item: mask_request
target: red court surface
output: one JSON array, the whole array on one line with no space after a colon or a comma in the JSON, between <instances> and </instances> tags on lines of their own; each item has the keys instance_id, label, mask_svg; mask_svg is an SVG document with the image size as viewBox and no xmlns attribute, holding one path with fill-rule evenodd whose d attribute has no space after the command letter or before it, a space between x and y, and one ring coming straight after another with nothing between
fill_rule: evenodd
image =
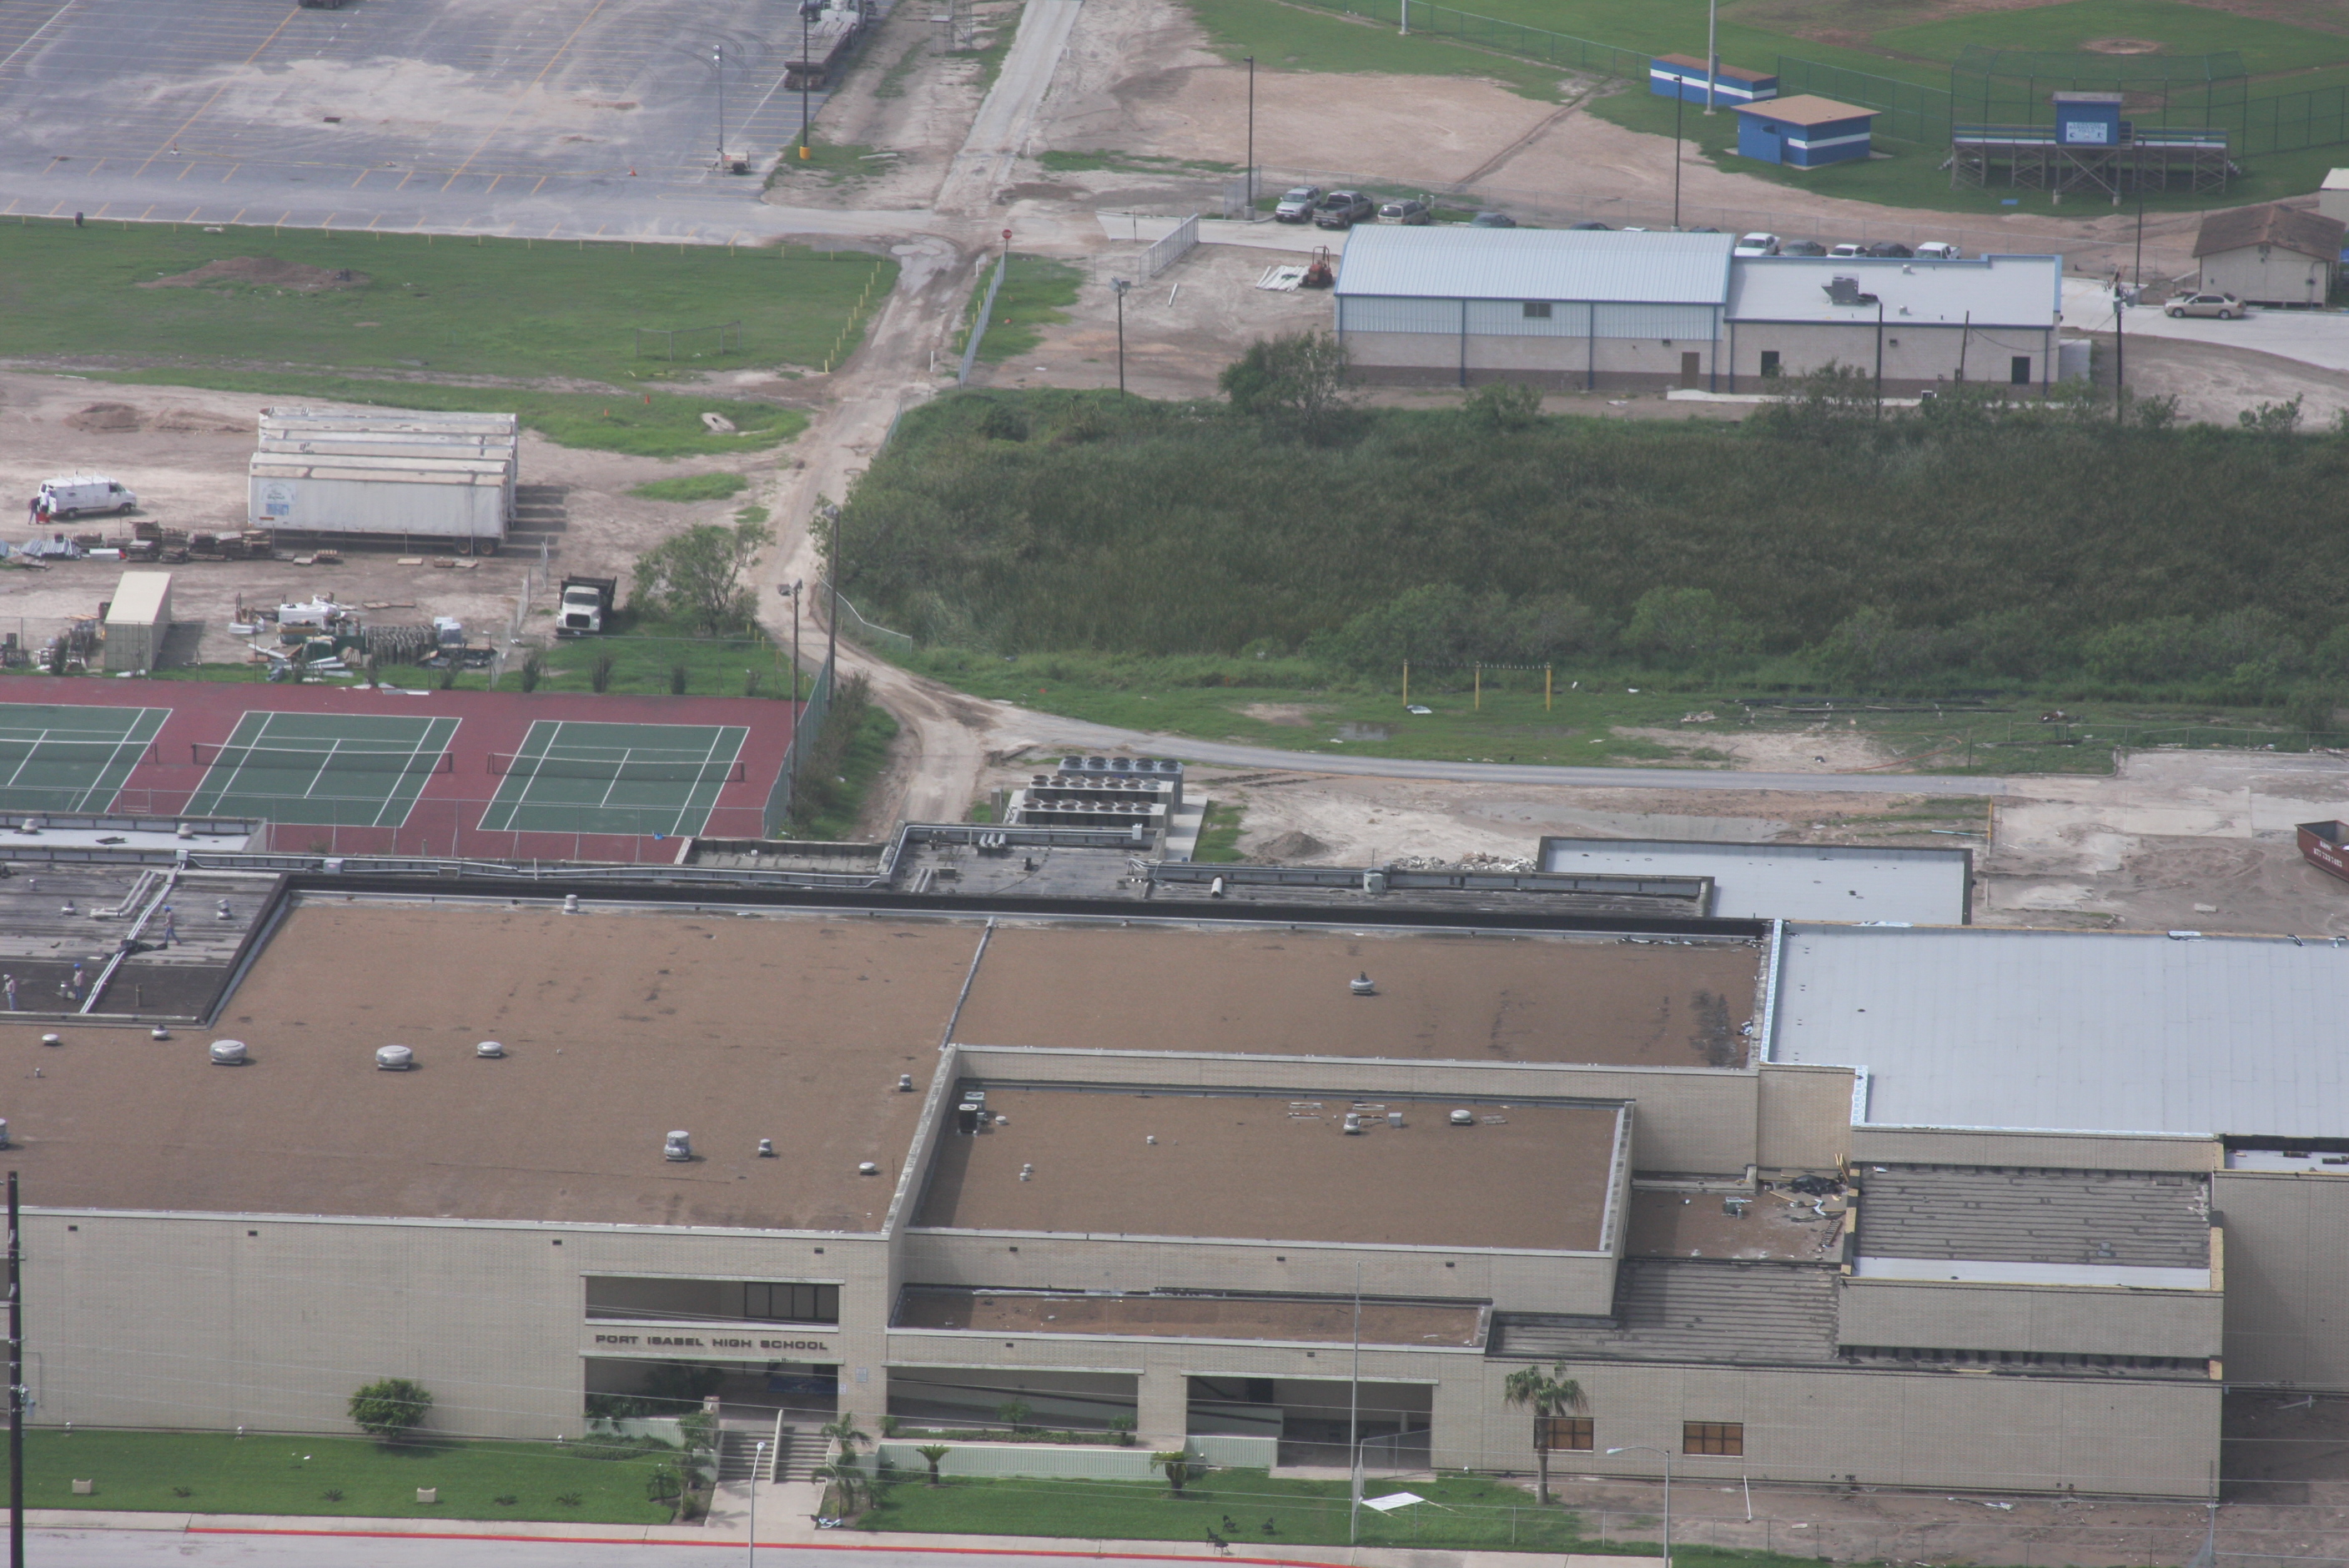
<instances>
[{"instance_id":1,"label":"red court surface","mask_svg":"<svg viewBox=\"0 0 2349 1568\"><path fill-rule=\"evenodd\" d=\"M169 709L129 770L88 770L109 787L89 790L85 810L174 816L218 800L222 813L274 818L261 848L300 853L667 862L678 853L677 836L768 837L770 799L785 765L800 706L779 699L433 690L0 675L0 731L61 733L50 727L58 709ZM358 737L377 728L433 737L421 762L402 771L373 768L367 758L393 755L359 740L296 739L323 762L360 757L359 772L334 772L339 789L379 789L382 798L346 805L227 788L222 748L239 738L227 758L249 757L254 735L279 763L288 757L304 770L243 776L325 781L328 771L308 772L305 753L281 750L280 730ZM596 763L575 763L564 778L533 779L533 757L563 732L621 736L628 748L657 746L666 735L681 738L680 751L702 751L714 733L739 739L738 764L712 768L706 784L631 784L678 764L616 762L608 789L595 777ZM0 802L11 816L39 813L13 799ZM616 791L621 800L667 799L664 807L611 803ZM261 812L261 799L283 799L283 812ZM46 760L42 740L17 741ZM529 828L484 828L484 817ZM407 722L375 727L369 717Z\"/></svg>"}]
</instances>

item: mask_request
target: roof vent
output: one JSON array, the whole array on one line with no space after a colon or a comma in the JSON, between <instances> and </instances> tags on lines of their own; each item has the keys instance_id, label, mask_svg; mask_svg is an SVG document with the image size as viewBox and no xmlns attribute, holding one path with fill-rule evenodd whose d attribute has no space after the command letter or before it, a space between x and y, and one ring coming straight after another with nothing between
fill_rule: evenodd
<instances>
[{"instance_id":1,"label":"roof vent","mask_svg":"<svg viewBox=\"0 0 2349 1568\"><path fill-rule=\"evenodd\" d=\"M222 1039L212 1042L209 1049L209 1059L214 1065L243 1066L248 1063L247 1046L243 1041L233 1039Z\"/></svg>"},{"instance_id":2,"label":"roof vent","mask_svg":"<svg viewBox=\"0 0 2349 1568\"><path fill-rule=\"evenodd\" d=\"M666 1136L664 1147L664 1159L669 1161L676 1162L690 1161L694 1158L690 1145L688 1131L684 1130L670 1130Z\"/></svg>"},{"instance_id":3,"label":"roof vent","mask_svg":"<svg viewBox=\"0 0 2349 1568\"><path fill-rule=\"evenodd\" d=\"M1386 1115L1386 1120L1391 1128L1400 1129L1405 1124L1402 1111L1389 1111Z\"/></svg>"},{"instance_id":4,"label":"roof vent","mask_svg":"<svg viewBox=\"0 0 2349 1568\"><path fill-rule=\"evenodd\" d=\"M1360 1113L1349 1112L1343 1116L1342 1131L1348 1135L1360 1135L1362 1130L1362 1121Z\"/></svg>"},{"instance_id":5,"label":"roof vent","mask_svg":"<svg viewBox=\"0 0 2349 1568\"><path fill-rule=\"evenodd\" d=\"M505 1048L500 1041L485 1040L477 1044L476 1050L477 1057L489 1059L501 1058L506 1055Z\"/></svg>"},{"instance_id":6,"label":"roof vent","mask_svg":"<svg viewBox=\"0 0 2349 1568\"><path fill-rule=\"evenodd\" d=\"M5 1149L13 1147L9 1135L8 1124L5 1119L0 1117L0 1149Z\"/></svg>"},{"instance_id":7,"label":"roof vent","mask_svg":"<svg viewBox=\"0 0 2349 1568\"><path fill-rule=\"evenodd\" d=\"M1024 1182L1031 1179L1034 1168L1032 1163L1023 1163L1020 1169L1018 1179Z\"/></svg>"},{"instance_id":8,"label":"roof vent","mask_svg":"<svg viewBox=\"0 0 2349 1568\"><path fill-rule=\"evenodd\" d=\"M63 1043L61 1035L53 1032L44 1034L41 1037L41 1044L47 1047L59 1047Z\"/></svg>"},{"instance_id":9,"label":"roof vent","mask_svg":"<svg viewBox=\"0 0 2349 1568\"><path fill-rule=\"evenodd\" d=\"M1471 1126L1475 1124L1475 1117L1473 1112L1464 1109L1455 1109L1449 1113L1449 1123L1454 1126Z\"/></svg>"},{"instance_id":10,"label":"roof vent","mask_svg":"<svg viewBox=\"0 0 2349 1568\"><path fill-rule=\"evenodd\" d=\"M185 821L179 823L176 830L176 835L179 839L185 840L192 839L194 835L192 826Z\"/></svg>"},{"instance_id":11,"label":"roof vent","mask_svg":"<svg viewBox=\"0 0 2349 1568\"><path fill-rule=\"evenodd\" d=\"M911 1092L914 1087L913 1078L911 1074L900 1074L897 1083L898 1092Z\"/></svg>"},{"instance_id":12,"label":"roof vent","mask_svg":"<svg viewBox=\"0 0 2349 1568\"><path fill-rule=\"evenodd\" d=\"M761 1138L758 1140L757 1156L763 1159L770 1159L777 1157L771 1138Z\"/></svg>"},{"instance_id":13,"label":"roof vent","mask_svg":"<svg viewBox=\"0 0 2349 1568\"><path fill-rule=\"evenodd\" d=\"M171 1031L166 1027L158 1025L150 1032L150 1038L159 1041L166 1041L171 1038Z\"/></svg>"},{"instance_id":14,"label":"roof vent","mask_svg":"<svg viewBox=\"0 0 2349 1568\"><path fill-rule=\"evenodd\" d=\"M876 1162L870 1161L865 1161L859 1163L858 1171L861 1175L871 1176L879 1174L879 1168Z\"/></svg>"},{"instance_id":15,"label":"roof vent","mask_svg":"<svg viewBox=\"0 0 2349 1568\"><path fill-rule=\"evenodd\" d=\"M1375 987L1365 971L1349 983L1350 993L1357 996L1367 996L1375 995Z\"/></svg>"},{"instance_id":16,"label":"roof vent","mask_svg":"<svg viewBox=\"0 0 2349 1568\"><path fill-rule=\"evenodd\" d=\"M379 1070L393 1071L409 1071L415 1066L413 1051L406 1046L394 1044L378 1047L375 1053L375 1064Z\"/></svg>"}]
</instances>

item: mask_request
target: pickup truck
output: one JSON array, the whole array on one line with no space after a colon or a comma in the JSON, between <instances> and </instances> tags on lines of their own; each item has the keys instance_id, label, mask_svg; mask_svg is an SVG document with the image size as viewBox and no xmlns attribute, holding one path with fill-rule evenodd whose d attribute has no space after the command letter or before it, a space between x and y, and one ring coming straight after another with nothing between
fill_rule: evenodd
<instances>
[{"instance_id":1,"label":"pickup truck","mask_svg":"<svg viewBox=\"0 0 2349 1568\"><path fill-rule=\"evenodd\" d=\"M616 578L569 576L562 580L556 633L558 636L600 634L616 606L618 583Z\"/></svg>"}]
</instances>

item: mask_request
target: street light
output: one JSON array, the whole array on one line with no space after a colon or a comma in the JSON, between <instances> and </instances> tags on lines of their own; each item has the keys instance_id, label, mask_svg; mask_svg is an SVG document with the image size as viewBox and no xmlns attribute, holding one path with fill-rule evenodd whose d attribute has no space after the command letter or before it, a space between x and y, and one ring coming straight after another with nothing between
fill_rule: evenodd
<instances>
[{"instance_id":1,"label":"street light","mask_svg":"<svg viewBox=\"0 0 2349 1568\"><path fill-rule=\"evenodd\" d=\"M1705 114L1711 117L1715 111L1715 96L1718 69L1717 32L1717 16L1718 0L1710 0L1708 10L1707 82Z\"/></svg>"},{"instance_id":2,"label":"street light","mask_svg":"<svg viewBox=\"0 0 2349 1568\"><path fill-rule=\"evenodd\" d=\"M746 1543L746 1559L755 1565L756 1534L756 1511L760 1470L769 1445L762 1439L756 1444L750 1478L749 1520L749 1532Z\"/></svg>"},{"instance_id":3,"label":"street light","mask_svg":"<svg viewBox=\"0 0 2349 1568\"><path fill-rule=\"evenodd\" d=\"M1679 232L1681 225L1682 165L1682 121L1685 99L1684 87L1675 77L1675 108L1673 213L1673 231Z\"/></svg>"},{"instance_id":4,"label":"street light","mask_svg":"<svg viewBox=\"0 0 2349 1568\"><path fill-rule=\"evenodd\" d=\"M1111 281L1116 301L1117 313L1118 364L1118 386L1122 397L1126 393L1123 319L1123 300L1132 284L1129 280L1112 277Z\"/></svg>"},{"instance_id":5,"label":"street light","mask_svg":"<svg viewBox=\"0 0 2349 1568\"><path fill-rule=\"evenodd\" d=\"M822 0L801 0L800 14L802 24L802 48L799 64L802 79L802 111L799 154L802 160L808 160L811 120L810 95L812 72L810 28L812 15Z\"/></svg>"},{"instance_id":6,"label":"street light","mask_svg":"<svg viewBox=\"0 0 2349 1568\"><path fill-rule=\"evenodd\" d=\"M723 70L722 44L713 46L712 58L717 78L717 155L721 172L725 164L723 98Z\"/></svg>"},{"instance_id":7,"label":"street light","mask_svg":"<svg viewBox=\"0 0 2349 1568\"><path fill-rule=\"evenodd\" d=\"M1645 1451L1659 1455L1664 1461L1664 1486L1662 1515L1661 1568L1671 1568L1671 1489L1672 1475L1672 1455L1669 1449L1649 1445L1630 1445L1608 1449L1606 1452L1609 1457L1633 1451Z\"/></svg>"},{"instance_id":8,"label":"street light","mask_svg":"<svg viewBox=\"0 0 2349 1568\"><path fill-rule=\"evenodd\" d=\"M1257 199L1256 169L1254 155L1254 87L1256 61L1253 56L1245 57L1248 67L1247 85L1247 129L1246 186L1248 221L1255 222Z\"/></svg>"}]
</instances>

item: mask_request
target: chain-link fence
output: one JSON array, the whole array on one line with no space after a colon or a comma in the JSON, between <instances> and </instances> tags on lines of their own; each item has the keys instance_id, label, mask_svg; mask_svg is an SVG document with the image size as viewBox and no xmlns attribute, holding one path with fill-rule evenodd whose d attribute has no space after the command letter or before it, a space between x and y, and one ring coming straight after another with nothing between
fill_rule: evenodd
<instances>
[{"instance_id":1,"label":"chain-link fence","mask_svg":"<svg viewBox=\"0 0 2349 1568\"><path fill-rule=\"evenodd\" d=\"M1299 0L1315 7L1379 21L1392 21L1401 31L1444 36L1573 70L1645 81L1651 55L1647 51L1629 49L1454 9L1423 0Z\"/></svg>"},{"instance_id":2,"label":"chain-link fence","mask_svg":"<svg viewBox=\"0 0 2349 1568\"><path fill-rule=\"evenodd\" d=\"M1878 139L1901 142L1930 150L1946 150L1951 140L1953 119L1951 91L1782 54L1776 60L1782 96L1812 94L1878 110L1870 133Z\"/></svg>"},{"instance_id":3,"label":"chain-link fence","mask_svg":"<svg viewBox=\"0 0 2349 1568\"><path fill-rule=\"evenodd\" d=\"M800 767L814 749L829 712L834 682L834 664L829 657L818 674L797 719L781 769L771 791L758 836L772 838L782 835L796 802L796 787ZM705 836L724 836L712 828Z\"/></svg>"}]
</instances>

